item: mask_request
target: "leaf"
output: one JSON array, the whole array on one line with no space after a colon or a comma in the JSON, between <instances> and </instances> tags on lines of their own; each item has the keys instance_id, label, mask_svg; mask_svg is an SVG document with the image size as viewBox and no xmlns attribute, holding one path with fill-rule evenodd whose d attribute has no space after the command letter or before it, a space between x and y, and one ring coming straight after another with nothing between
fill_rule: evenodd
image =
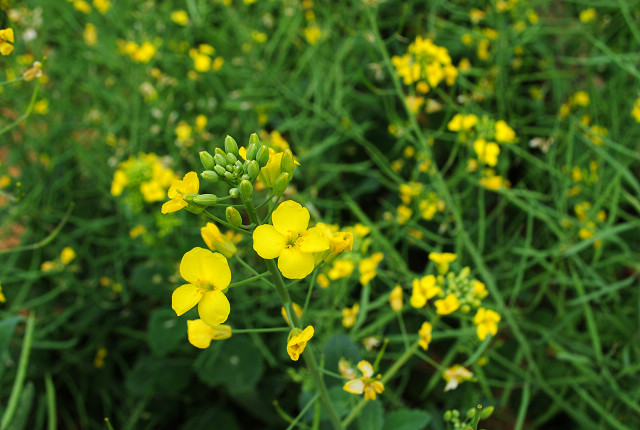
<instances>
[{"instance_id":1,"label":"leaf","mask_svg":"<svg viewBox=\"0 0 640 430\"><path fill-rule=\"evenodd\" d=\"M373 400L366 403L365 407L361 410L357 420L359 430L382 430L385 422L384 413L381 402L378 400Z\"/></svg>"},{"instance_id":2,"label":"leaf","mask_svg":"<svg viewBox=\"0 0 640 430\"><path fill-rule=\"evenodd\" d=\"M7 353L9 345L15 329L16 325L25 318L20 316L14 316L0 321L0 359ZM0 377L2 376L6 367L6 366L0 366Z\"/></svg>"},{"instance_id":3,"label":"leaf","mask_svg":"<svg viewBox=\"0 0 640 430\"><path fill-rule=\"evenodd\" d=\"M161 309L153 312L150 317L148 329L148 338L150 347L154 354L163 356L172 351L184 342L186 342L187 336L187 327L185 318L178 318L173 310L167 309Z\"/></svg>"},{"instance_id":4,"label":"leaf","mask_svg":"<svg viewBox=\"0 0 640 430\"><path fill-rule=\"evenodd\" d=\"M342 357L351 362L354 367L361 360L360 349L358 345L348 336L343 334L338 334L331 337L325 344L323 351L325 358L325 368L330 371L335 372L339 372L338 367L338 363L341 357ZM342 381L338 380L335 378L324 378L328 386L342 384Z\"/></svg>"},{"instance_id":5,"label":"leaf","mask_svg":"<svg viewBox=\"0 0 640 430\"><path fill-rule=\"evenodd\" d=\"M429 412L418 410L402 409L388 413L383 428L385 430L419 430L424 429L431 419Z\"/></svg>"}]
</instances>

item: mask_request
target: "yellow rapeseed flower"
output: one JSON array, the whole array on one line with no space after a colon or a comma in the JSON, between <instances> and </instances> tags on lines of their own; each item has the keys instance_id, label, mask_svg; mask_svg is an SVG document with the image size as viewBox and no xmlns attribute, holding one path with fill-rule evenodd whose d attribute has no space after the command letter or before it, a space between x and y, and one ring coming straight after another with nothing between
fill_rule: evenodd
<instances>
[{"instance_id":1,"label":"yellow rapeseed flower","mask_svg":"<svg viewBox=\"0 0 640 430\"><path fill-rule=\"evenodd\" d=\"M182 285L173 292L172 299L172 307L178 317L197 305L200 318L209 325L216 326L226 321L230 312L230 304L223 291L230 284L231 274L227 260L224 256L218 253L213 253L207 249L196 247L186 253L183 257L180 264L180 274L189 284Z\"/></svg>"},{"instance_id":2,"label":"yellow rapeseed flower","mask_svg":"<svg viewBox=\"0 0 640 430\"><path fill-rule=\"evenodd\" d=\"M312 338L314 334L314 330L313 326L307 326L303 331L298 328L292 329L289 335L287 345L287 352L293 361L297 361L304 350L308 341Z\"/></svg>"},{"instance_id":3,"label":"yellow rapeseed flower","mask_svg":"<svg viewBox=\"0 0 640 430\"><path fill-rule=\"evenodd\" d=\"M8 55L12 52L14 48L12 44L14 41L14 33L12 28L8 28L0 30L0 53L4 56Z\"/></svg>"},{"instance_id":4,"label":"yellow rapeseed flower","mask_svg":"<svg viewBox=\"0 0 640 430\"><path fill-rule=\"evenodd\" d=\"M373 367L367 360L361 360L357 366L362 374L361 377L352 379L343 385L343 390L344 390L350 393L359 395L364 393L365 400L376 400L376 394L381 394L384 390L384 385L379 381L380 375L375 378L372 378L373 374Z\"/></svg>"},{"instance_id":5,"label":"yellow rapeseed flower","mask_svg":"<svg viewBox=\"0 0 640 430\"><path fill-rule=\"evenodd\" d=\"M60 255L60 260L64 265L68 265L74 258L75 260L76 254L72 247L65 247L62 251Z\"/></svg>"},{"instance_id":6,"label":"yellow rapeseed flower","mask_svg":"<svg viewBox=\"0 0 640 430\"><path fill-rule=\"evenodd\" d=\"M344 308L342 311L342 317L343 315L342 323L345 328L350 328L355 324L356 320L359 310L359 304L355 303L352 308Z\"/></svg>"},{"instance_id":7,"label":"yellow rapeseed flower","mask_svg":"<svg viewBox=\"0 0 640 430\"><path fill-rule=\"evenodd\" d=\"M369 284L372 279L376 277L377 271L377 267L384 257L383 253L378 252L363 260L359 262L360 283L364 286Z\"/></svg>"},{"instance_id":8,"label":"yellow rapeseed flower","mask_svg":"<svg viewBox=\"0 0 640 430\"><path fill-rule=\"evenodd\" d=\"M498 156L500 152L500 147L494 142L488 142L484 139L476 139L473 144L473 148L477 156L478 160L489 166L495 166L498 161Z\"/></svg>"},{"instance_id":9,"label":"yellow rapeseed flower","mask_svg":"<svg viewBox=\"0 0 640 430\"><path fill-rule=\"evenodd\" d=\"M227 236L222 234L219 229L214 223L208 222L205 227L201 227L201 235L207 246L213 251L219 252L227 258L231 258L236 253L237 249L232 240Z\"/></svg>"},{"instance_id":10,"label":"yellow rapeseed flower","mask_svg":"<svg viewBox=\"0 0 640 430\"><path fill-rule=\"evenodd\" d=\"M447 383L443 391L448 391L456 388L462 382L469 380L473 377L473 373L461 365L457 364L446 369L443 374L443 377Z\"/></svg>"},{"instance_id":11,"label":"yellow rapeseed flower","mask_svg":"<svg viewBox=\"0 0 640 430\"><path fill-rule=\"evenodd\" d=\"M432 324L429 322L424 322L421 327L418 333L420 338L419 344L426 352L432 339Z\"/></svg>"},{"instance_id":12,"label":"yellow rapeseed flower","mask_svg":"<svg viewBox=\"0 0 640 430\"><path fill-rule=\"evenodd\" d=\"M333 264L331 268L327 273L328 278L331 280L335 280L347 277L351 275L356 265L351 261L347 260L336 260Z\"/></svg>"},{"instance_id":13,"label":"yellow rapeseed flower","mask_svg":"<svg viewBox=\"0 0 640 430\"><path fill-rule=\"evenodd\" d=\"M477 335L480 340L484 340L490 332L494 336L496 335L498 328L497 323L501 320L500 316L497 312L483 308L479 308L473 320L474 323L477 327Z\"/></svg>"},{"instance_id":14,"label":"yellow rapeseed flower","mask_svg":"<svg viewBox=\"0 0 640 430\"><path fill-rule=\"evenodd\" d=\"M473 114L456 114L449 122L447 125L447 130L456 132L460 131L467 131L471 129L475 126L478 121L478 117Z\"/></svg>"},{"instance_id":15,"label":"yellow rapeseed flower","mask_svg":"<svg viewBox=\"0 0 640 430\"><path fill-rule=\"evenodd\" d=\"M436 277L431 274L425 276L420 279L414 279L412 283L412 294L410 300L411 306L415 308L421 308L425 306L428 300L434 297L442 291L440 286L436 285Z\"/></svg>"},{"instance_id":16,"label":"yellow rapeseed flower","mask_svg":"<svg viewBox=\"0 0 640 430\"><path fill-rule=\"evenodd\" d=\"M436 313L440 315L447 315L452 313L460 307L459 301L457 297L454 293L450 293L443 299L435 300L434 304L436 307Z\"/></svg>"},{"instance_id":17,"label":"yellow rapeseed flower","mask_svg":"<svg viewBox=\"0 0 640 430\"><path fill-rule=\"evenodd\" d=\"M506 122L502 120L498 120L495 124L495 136L496 140L500 143L512 143L516 141L516 136L515 132Z\"/></svg>"},{"instance_id":18,"label":"yellow rapeseed flower","mask_svg":"<svg viewBox=\"0 0 640 430\"><path fill-rule=\"evenodd\" d=\"M433 261L436 265L439 273L446 274L449 270L449 264L457 259L457 254L451 253L441 253L431 252L428 256L429 260Z\"/></svg>"},{"instance_id":19,"label":"yellow rapeseed flower","mask_svg":"<svg viewBox=\"0 0 640 430\"><path fill-rule=\"evenodd\" d=\"M272 215L273 225L261 225L256 228L253 234L253 247L260 257L267 259L278 258L278 266L284 277L291 279L302 279L311 273L314 268L314 253L325 251L330 248L330 243L319 227L307 229L310 217L308 210L295 201L288 200L281 203Z\"/></svg>"},{"instance_id":20,"label":"yellow rapeseed flower","mask_svg":"<svg viewBox=\"0 0 640 430\"><path fill-rule=\"evenodd\" d=\"M230 338L232 334L232 329L229 325L221 324L223 325L211 326L200 319L195 320L187 320L188 334L188 339L191 344L196 347L202 349L208 348L210 345L212 340L221 340Z\"/></svg>"},{"instance_id":21,"label":"yellow rapeseed flower","mask_svg":"<svg viewBox=\"0 0 640 430\"><path fill-rule=\"evenodd\" d=\"M401 311L403 307L403 290L400 285L396 285L389 295L389 302L392 309L397 312Z\"/></svg>"},{"instance_id":22,"label":"yellow rapeseed flower","mask_svg":"<svg viewBox=\"0 0 640 430\"><path fill-rule=\"evenodd\" d=\"M110 9L111 5L110 0L93 0L93 5L99 13L104 14Z\"/></svg>"},{"instance_id":23,"label":"yellow rapeseed flower","mask_svg":"<svg viewBox=\"0 0 640 430\"><path fill-rule=\"evenodd\" d=\"M175 23L181 26L186 26L189 22L189 17L188 13L184 10L175 10L177 11L172 11L170 15L170 19Z\"/></svg>"},{"instance_id":24,"label":"yellow rapeseed flower","mask_svg":"<svg viewBox=\"0 0 640 430\"><path fill-rule=\"evenodd\" d=\"M586 23L593 21L597 16L597 11L593 8L587 8L589 9L582 10L579 15L579 18L581 22Z\"/></svg>"},{"instance_id":25,"label":"yellow rapeseed flower","mask_svg":"<svg viewBox=\"0 0 640 430\"><path fill-rule=\"evenodd\" d=\"M168 196L171 200L163 204L161 211L164 214L175 212L188 206L188 204L183 198L190 194L197 194L199 189L199 184L198 175L194 172L189 172L180 180L175 181L168 190Z\"/></svg>"},{"instance_id":26,"label":"yellow rapeseed flower","mask_svg":"<svg viewBox=\"0 0 640 430\"><path fill-rule=\"evenodd\" d=\"M303 314L303 308L298 304L294 302L292 304L293 313L294 312L298 318L301 318ZM281 309L281 314L288 326L290 323L286 310L284 306L282 306Z\"/></svg>"}]
</instances>

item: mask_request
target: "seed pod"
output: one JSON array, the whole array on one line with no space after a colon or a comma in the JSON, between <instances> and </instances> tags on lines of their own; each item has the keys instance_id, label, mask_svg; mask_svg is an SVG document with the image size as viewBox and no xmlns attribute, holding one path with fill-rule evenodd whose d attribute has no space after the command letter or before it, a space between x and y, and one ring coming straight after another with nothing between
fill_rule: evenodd
<instances>
[{"instance_id":1,"label":"seed pod","mask_svg":"<svg viewBox=\"0 0 640 430\"><path fill-rule=\"evenodd\" d=\"M213 194L202 194L193 197L193 202L199 205L206 206L211 206L216 204L217 202L217 196Z\"/></svg>"},{"instance_id":2,"label":"seed pod","mask_svg":"<svg viewBox=\"0 0 640 430\"><path fill-rule=\"evenodd\" d=\"M229 223L235 227L238 227L242 225L242 218L238 210L231 206L228 206L225 212L226 218Z\"/></svg>"}]
</instances>

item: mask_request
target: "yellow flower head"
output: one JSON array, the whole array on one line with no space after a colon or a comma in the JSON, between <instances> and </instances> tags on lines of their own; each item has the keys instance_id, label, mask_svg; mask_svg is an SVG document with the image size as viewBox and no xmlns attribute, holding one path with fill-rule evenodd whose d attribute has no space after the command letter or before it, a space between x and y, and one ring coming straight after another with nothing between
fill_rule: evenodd
<instances>
[{"instance_id":1,"label":"yellow flower head","mask_svg":"<svg viewBox=\"0 0 640 430\"><path fill-rule=\"evenodd\" d=\"M334 262L332 267L327 274L330 280L335 280L350 276L354 269L355 265L352 261L346 260L341 259Z\"/></svg>"},{"instance_id":2,"label":"yellow flower head","mask_svg":"<svg viewBox=\"0 0 640 430\"><path fill-rule=\"evenodd\" d=\"M226 321L230 312L230 304L222 290L226 289L231 279L231 274L227 260L223 255L202 248L196 247L189 251L183 256L180 266L180 274L189 284L182 285L173 292L172 299L172 308L179 317L197 304L200 318L207 324L211 326L217 326Z\"/></svg>"},{"instance_id":3,"label":"yellow flower head","mask_svg":"<svg viewBox=\"0 0 640 430\"><path fill-rule=\"evenodd\" d=\"M197 194L199 189L199 184L198 175L194 172L190 172L185 175L183 179L175 181L168 190L168 196L171 200L164 203L161 210L163 214L165 214L177 211L188 206L188 203L183 198L190 194Z\"/></svg>"},{"instance_id":4,"label":"yellow flower head","mask_svg":"<svg viewBox=\"0 0 640 430\"><path fill-rule=\"evenodd\" d=\"M355 324L356 320L359 310L359 304L355 303L352 308L344 308L342 311L343 318L342 323L345 328L350 328Z\"/></svg>"},{"instance_id":5,"label":"yellow flower head","mask_svg":"<svg viewBox=\"0 0 640 430\"><path fill-rule=\"evenodd\" d=\"M363 260L359 263L360 281L363 286L368 285L373 278L375 278L376 274L377 267L384 257L383 253L377 252L370 257Z\"/></svg>"},{"instance_id":6,"label":"yellow flower head","mask_svg":"<svg viewBox=\"0 0 640 430\"><path fill-rule=\"evenodd\" d=\"M452 313L460 307L459 301L457 297L454 293L451 293L443 299L437 300L434 303L436 307L436 313L440 315L447 315Z\"/></svg>"},{"instance_id":7,"label":"yellow flower head","mask_svg":"<svg viewBox=\"0 0 640 430\"><path fill-rule=\"evenodd\" d=\"M260 257L267 259L278 258L278 267L284 277L291 279L302 279L311 273L314 268L314 253L324 251L330 248L330 243L319 227L307 229L310 217L308 210L295 201L288 200L281 203L272 215L273 225L261 225L256 228L253 234L253 247Z\"/></svg>"},{"instance_id":8,"label":"yellow flower head","mask_svg":"<svg viewBox=\"0 0 640 430\"><path fill-rule=\"evenodd\" d=\"M202 349L208 348L210 345L212 340L221 340L230 338L232 334L231 326L225 325L210 326L201 319L187 321L188 331L188 339L191 344L196 347Z\"/></svg>"},{"instance_id":9,"label":"yellow flower head","mask_svg":"<svg viewBox=\"0 0 640 430\"><path fill-rule=\"evenodd\" d=\"M448 391L456 388L462 382L469 380L473 377L473 373L461 365L457 364L446 369L443 374L443 377L447 383L445 387L444 391Z\"/></svg>"},{"instance_id":10,"label":"yellow flower head","mask_svg":"<svg viewBox=\"0 0 640 430\"><path fill-rule=\"evenodd\" d=\"M76 254L72 247L65 247L62 251L60 255L60 260L64 265L68 265L74 258L75 260Z\"/></svg>"},{"instance_id":11,"label":"yellow flower head","mask_svg":"<svg viewBox=\"0 0 640 430\"><path fill-rule=\"evenodd\" d=\"M222 234L218 228L214 223L208 222L205 227L201 227L201 235L207 246L213 251L219 252L227 258L231 258L237 251L236 247L231 239L227 236Z\"/></svg>"},{"instance_id":12,"label":"yellow flower head","mask_svg":"<svg viewBox=\"0 0 640 430\"><path fill-rule=\"evenodd\" d=\"M172 11L170 15L170 19L175 23L181 26L186 26L189 22L189 17L188 13L184 10L174 10L176 11Z\"/></svg>"},{"instance_id":13,"label":"yellow flower head","mask_svg":"<svg viewBox=\"0 0 640 430\"><path fill-rule=\"evenodd\" d=\"M420 337L419 344L422 348L426 351L432 339L432 324L429 322L424 322L421 327L418 333Z\"/></svg>"},{"instance_id":14,"label":"yellow flower head","mask_svg":"<svg viewBox=\"0 0 640 430\"><path fill-rule=\"evenodd\" d=\"M13 51L14 47L10 44L14 42L14 33L12 28L9 28L0 30L0 53L4 56L9 55Z\"/></svg>"},{"instance_id":15,"label":"yellow flower head","mask_svg":"<svg viewBox=\"0 0 640 430\"><path fill-rule=\"evenodd\" d=\"M497 323L501 320L500 316L497 312L483 308L479 308L473 320L474 323L477 327L477 335L480 340L484 340L490 332L494 336L496 335L498 328Z\"/></svg>"},{"instance_id":16,"label":"yellow flower head","mask_svg":"<svg viewBox=\"0 0 640 430\"><path fill-rule=\"evenodd\" d=\"M478 121L478 117L473 114L456 114L449 122L447 125L447 130L457 132L462 131L467 131L474 127Z\"/></svg>"},{"instance_id":17,"label":"yellow flower head","mask_svg":"<svg viewBox=\"0 0 640 430\"><path fill-rule=\"evenodd\" d=\"M367 360L361 360L357 366L362 374L361 377L352 379L343 385L343 390L344 390L350 393L359 395L364 393L365 400L375 400L377 394L381 394L384 390L384 385L378 379L382 376L378 375L374 380L373 375L373 367Z\"/></svg>"},{"instance_id":18,"label":"yellow flower head","mask_svg":"<svg viewBox=\"0 0 640 430\"><path fill-rule=\"evenodd\" d=\"M497 163L500 150L499 146L494 142L488 142L484 139L476 139L473 144L473 148L477 156L478 160L482 161L485 164L491 166L495 166Z\"/></svg>"},{"instance_id":19,"label":"yellow flower head","mask_svg":"<svg viewBox=\"0 0 640 430\"><path fill-rule=\"evenodd\" d=\"M498 142L503 143L512 143L516 141L516 135L514 130L503 120L498 120L495 125L495 137Z\"/></svg>"},{"instance_id":20,"label":"yellow flower head","mask_svg":"<svg viewBox=\"0 0 640 430\"><path fill-rule=\"evenodd\" d=\"M397 312L401 311L403 307L403 291L401 285L396 285L390 294L389 298L389 302L392 309Z\"/></svg>"},{"instance_id":21,"label":"yellow flower head","mask_svg":"<svg viewBox=\"0 0 640 430\"><path fill-rule=\"evenodd\" d=\"M410 300L410 305L416 308L421 308L425 306L428 300L432 298L441 292L441 287L436 284L436 277L432 274L425 276L419 280L415 278L412 283L412 294Z\"/></svg>"},{"instance_id":22,"label":"yellow flower head","mask_svg":"<svg viewBox=\"0 0 640 430\"><path fill-rule=\"evenodd\" d=\"M304 350L308 341L313 337L314 333L314 328L311 326L307 326L303 331L298 328L292 329L289 335L287 345L287 352L293 361L297 361Z\"/></svg>"},{"instance_id":23,"label":"yellow flower head","mask_svg":"<svg viewBox=\"0 0 640 430\"><path fill-rule=\"evenodd\" d=\"M428 256L429 259L434 262L437 266L438 272L442 274L446 274L449 269L449 264L457 259L457 255L453 253L441 253L431 252Z\"/></svg>"},{"instance_id":24,"label":"yellow flower head","mask_svg":"<svg viewBox=\"0 0 640 430\"><path fill-rule=\"evenodd\" d=\"M1 303L5 303L6 302L6 298L3 293L1 283L0 285L0 301Z\"/></svg>"}]
</instances>

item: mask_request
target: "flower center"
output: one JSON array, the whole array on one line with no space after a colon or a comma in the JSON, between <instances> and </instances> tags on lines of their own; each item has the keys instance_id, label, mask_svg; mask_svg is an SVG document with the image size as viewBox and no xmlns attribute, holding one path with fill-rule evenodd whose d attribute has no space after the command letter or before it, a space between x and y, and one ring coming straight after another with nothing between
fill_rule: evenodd
<instances>
[{"instance_id":1,"label":"flower center","mask_svg":"<svg viewBox=\"0 0 640 430\"><path fill-rule=\"evenodd\" d=\"M297 232L296 232L289 230L286 236L286 242L287 246L294 246L300 236Z\"/></svg>"}]
</instances>

